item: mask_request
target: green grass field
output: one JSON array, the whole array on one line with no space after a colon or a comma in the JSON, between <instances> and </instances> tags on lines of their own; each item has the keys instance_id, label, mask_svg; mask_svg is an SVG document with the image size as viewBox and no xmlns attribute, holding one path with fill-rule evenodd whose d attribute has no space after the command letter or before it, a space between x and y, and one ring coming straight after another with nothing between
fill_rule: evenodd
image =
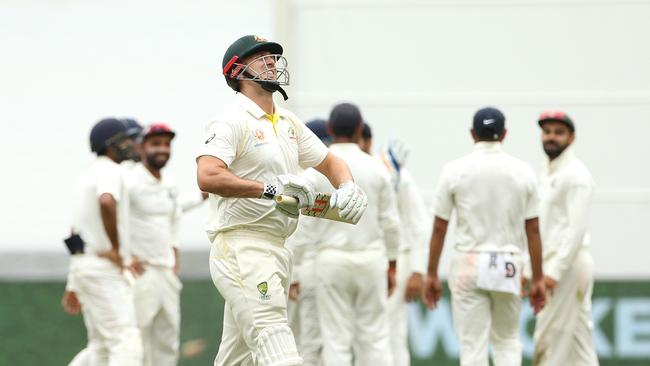
<instances>
[{"instance_id":1,"label":"green grass field","mask_svg":"<svg viewBox=\"0 0 650 366\"><path fill-rule=\"evenodd\" d=\"M0 334L2 338L0 345L0 365L24 366L39 365L66 365L86 343L84 327L81 316L72 317L64 313L59 303L64 287L63 283L50 282L40 283L28 283L0 282ZM180 364L185 366L196 365L211 365L219 343L221 334L223 300L218 294L210 280L185 281L182 296L182 324L181 343L199 340L205 343L205 350L192 358L182 357ZM412 364L416 366L433 365L440 366L457 365L457 360L440 360L437 354L436 360L414 360ZM600 365L650 365L649 360L604 360ZM641 283L623 292L627 295L649 296L647 283ZM604 291L608 293L623 289L615 284L604 286L596 286L595 296ZM611 316L603 320L603 328L611 329Z\"/></svg>"}]
</instances>

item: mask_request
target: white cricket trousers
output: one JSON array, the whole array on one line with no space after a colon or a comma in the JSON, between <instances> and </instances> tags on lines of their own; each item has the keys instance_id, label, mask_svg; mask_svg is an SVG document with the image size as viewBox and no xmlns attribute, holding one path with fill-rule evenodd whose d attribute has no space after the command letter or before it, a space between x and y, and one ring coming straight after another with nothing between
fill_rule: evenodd
<instances>
[{"instance_id":1,"label":"white cricket trousers","mask_svg":"<svg viewBox=\"0 0 650 366\"><path fill-rule=\"evenodd\" d=\"M320 366L322 363L321 359L322 343L316 296L316 290L319 284L316 277L317 270L315 258L305 258L299 269L300 273L300 294L297 302L289 301L290 321L293 316L295 320L291 326L295 334L299 352L302 357L304 366ZM294 314L290 314L293 310Z\"/></svg>"},{"instance_id":2,"label":"white cricket trousers","mask_svg":"<svg viewBox=\"0 0 650 366\"><path fill-rule=\"evenodd\" d=\"M534 334L535 348L533 362L535 366L569 365L574 366L595 366L599 364L593 343L593 323L591 317L591 301L593 286L593 260L591 254L586 250L581 250L558 283L552 295L547 290L547 299L545 308L538 315Z\"/></svg>"},{"instance_id":3,"label":"white cricket trousers","mask_svg":"<svg viewBox=\"0 0 650 366\"><path fill-rule=\"evenodd\" d=\"M452 260L449 279L454 327L460 342L460 366L489 366L488 359L488 341L492 348L492 355L494 366L520 366L522 362L522 348L519 338L519 319L521 304L520 296L511 293L485 290L477 288L478 263L479 253L473 252L457 252ZM522 269L521 259L515 264L518 271Z\"/></svg>"},{"instance_id":4,"label":"white cricket trousers","mask_svg":"<svg viewBox=\"0 0 650 366\"><path fill-rule=\"evenodd\" d=\"M284 246L284 240L256 232L238 230L219 234L212 243L209 263L212 280L225 300L222 340L214 362L214 366L256 365L263 366L289 366L302 364L292 332L288 325L287 314L288 292L292 262L292 252Z\"/></svg>"},{"instance_id":5,"label":"white cricket trousers","mask_svg":"<svg viewBox=\"0 0 650 366\"><path fill-rule=\"evenodd\" d=\"M360 366L392 366L388 328L387 305L387 272L388 262L383 251L376 250L358 251L353 252L327 248L319 250L317 257L318 283L316 294L323 344L322 357L324 366L351 366L354 358L354 364Z\"/></svg>"},{"instance_id":6,"label":"white cricket trousers","mask_svg":"<svg viewBox=\"0 0 650 366\"><path fill-rule=\"evenodd\" d=\"M145 267L145 272L136 278L134 289L134 299L137 324L141 332L143 344L144 366L173 366L178 365L180 336L180 294L182 287L180 280L172 268L150 265Z\"/></svg>"},{"instance_id":7,"label":"white cricket trousers","mask_svg":"<svg viewBox=\"0 0 650 366\"><path fill-rule=\"evenodd\" d=\"M74 289L80 302L85 325L87 330L88 344L71 363L71 365L110 366L140 366L142 362L142 346L140 332L136 325L133 302L132 287L123 274L116 266L106 259L88 255L72 257L71 264L71 280L75 282Z\"/></svg>"},{"instance_id":8,"label":"white cricket trousers","mask_svg":"<svg viewBox=\"0 0 650 366\"><path fill-rule=\"evenodd\" d=\"M391 349L393 360L393 366L399 366L410 365L410 356L408 342L408 324L406 302L405 297L406 283L411 275L410 256L409 252L400 252L397 260L396 279L396 287L392 295L388 299L387 308L388 306L389 329Z\"/></svg>"}]
</instances>

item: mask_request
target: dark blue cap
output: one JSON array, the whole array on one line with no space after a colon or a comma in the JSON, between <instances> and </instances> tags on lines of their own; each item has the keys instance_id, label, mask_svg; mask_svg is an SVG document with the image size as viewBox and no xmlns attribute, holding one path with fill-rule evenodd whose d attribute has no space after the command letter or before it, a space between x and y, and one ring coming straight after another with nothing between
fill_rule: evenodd
<instances>
[{"instance_id":1,"label":"dark blue cap","mask_svg":"<svg viewBox=\"0 0 650 366\"><path fill-rule=\"evenodd\" d=\"M327 145L331 144L331 137L327 131L327 122L323 119L314 119L306 123L306 125L321 141Z\"/></svg>"},{"instance_id":2,"label":"dark blue cap","mask_svg":"<svg viewBox=\"0 0 650 366\"><path fill-rule=\"evenodd\" d=\"M492 107L486 107L477 111L473 119L473 130L475 131L479 138L489 140L498 140L500 135L505 131L505 117L501 111Z\"/></svg>"},{"instance_id":3,"label":"dark blue cap","mask_svg":"<svg viewBox=\"0 0 650 366\"><path fill-rule=\"evenodd\" d=\"M90 134L90 139L91 151L95 152L99 154L103 153L110 144L120 138L126 137L127 127L123 121L115 118L105 118L96 123L93 127Z\"/></svg>"}]
</instances>

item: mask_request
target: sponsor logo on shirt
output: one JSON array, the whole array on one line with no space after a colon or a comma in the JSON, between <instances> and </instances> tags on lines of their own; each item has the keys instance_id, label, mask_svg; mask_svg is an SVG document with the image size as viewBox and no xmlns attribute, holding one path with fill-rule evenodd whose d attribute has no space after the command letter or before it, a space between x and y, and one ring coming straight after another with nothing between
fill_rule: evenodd
<instances>
[{"instance_id":1,"label":"sponsor logo on shirt","mask_svg":"<svg viewBox=\"0 0 650 366\"><path fill-rule=\"evenodd\" d=\"M205 142L206 145L215 138L216 134L211 134L207 140Z\"/></svg>"},{"instance_id":2,"label":"sponsor logo on shirt","mask_svg":"<svg viewBox=\"0 0 650 366\"><path fill-rule=\"evenodd\" d=\"M268 289L268 283L265 281L260 283L257 286L257 288L261 295L260 298L262 300L270 300L270 295L267 295Z\"/></svg>"}]
</instances>

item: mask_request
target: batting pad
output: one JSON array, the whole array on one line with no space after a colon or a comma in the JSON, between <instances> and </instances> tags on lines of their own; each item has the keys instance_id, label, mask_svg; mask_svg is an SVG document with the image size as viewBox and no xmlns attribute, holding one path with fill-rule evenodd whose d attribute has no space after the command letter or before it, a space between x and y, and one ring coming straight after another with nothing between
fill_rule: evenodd
<instances>
[{"instance_id":1,"label":"batting pad","mask_svg":"<svg viewBox=\"0 0 650 366\"><path fill-rule=\"evenodd\" d=\"M258 348L257 361L259 366L287 366L302 365L302 358L299 356L292 331L287 325L277 325L263 328L257 338L257 350Z\"/></svg>"}]
</instances>

